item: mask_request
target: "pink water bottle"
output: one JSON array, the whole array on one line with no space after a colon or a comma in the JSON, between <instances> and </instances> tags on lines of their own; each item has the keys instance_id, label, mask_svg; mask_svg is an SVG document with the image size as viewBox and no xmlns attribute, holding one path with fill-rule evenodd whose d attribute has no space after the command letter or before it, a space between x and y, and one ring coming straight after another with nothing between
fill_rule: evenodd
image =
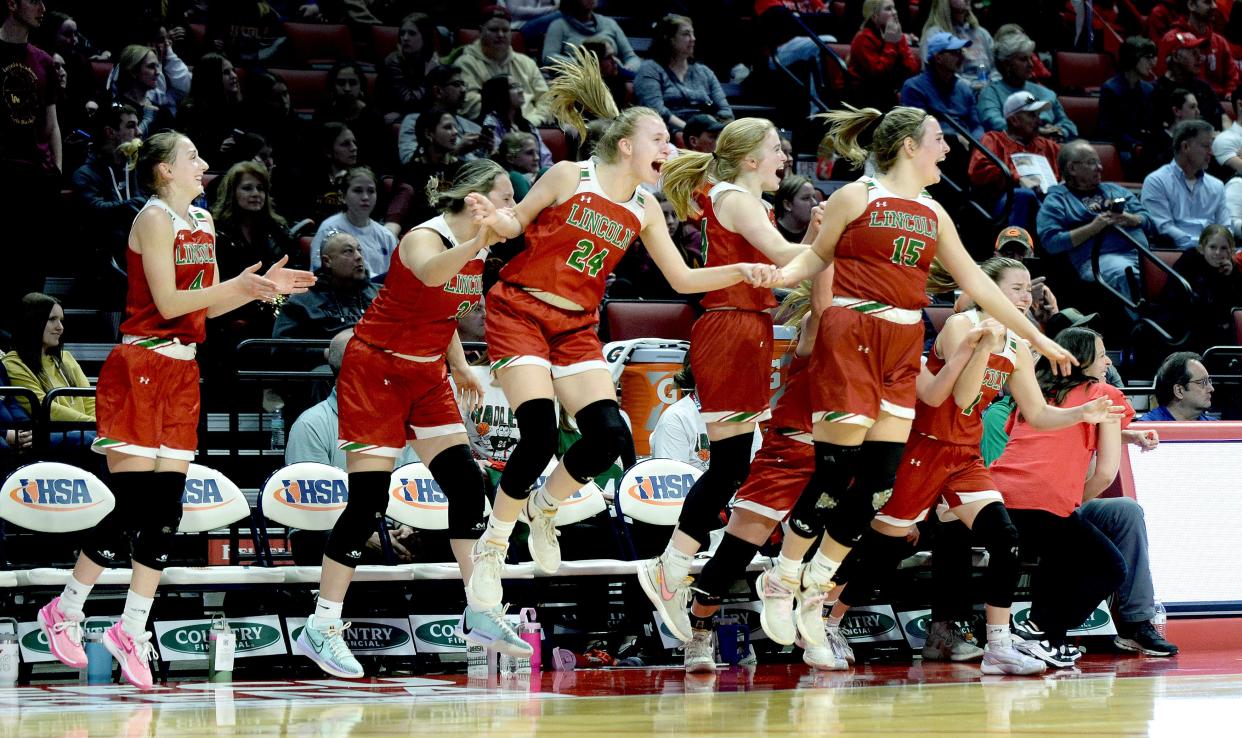
<instances>
[{"instance_id":1,"label":"pink water bottle","mask_svg":"<svg viewBox=\"0 0 1242 738\"><path fill-rule=\"evenodd\" d=\"M527 607L520 610L519 636L532 647L533 652L530 658L531 669L532 673L541 672L542 661L541 644L543 632L540 623L535 621L536 613L535 608Z\"/></svg>"}]
</instances>

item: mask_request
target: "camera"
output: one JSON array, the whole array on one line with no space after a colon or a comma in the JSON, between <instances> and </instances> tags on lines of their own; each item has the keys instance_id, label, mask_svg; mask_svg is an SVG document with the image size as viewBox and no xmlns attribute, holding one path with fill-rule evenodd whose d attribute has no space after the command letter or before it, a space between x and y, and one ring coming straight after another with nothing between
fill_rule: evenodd
<instances>
[{"instance_id":1,"label":"camera","mask_svg":"<svg viewBox=\"0 0 1242 738\"><path fill-rule=\"evenodd\" d=\"M1126 198L1111 198L1107 203L1106 208L1109 212L1116 214L1124 213Z\"/></svg>"}]
</instances>

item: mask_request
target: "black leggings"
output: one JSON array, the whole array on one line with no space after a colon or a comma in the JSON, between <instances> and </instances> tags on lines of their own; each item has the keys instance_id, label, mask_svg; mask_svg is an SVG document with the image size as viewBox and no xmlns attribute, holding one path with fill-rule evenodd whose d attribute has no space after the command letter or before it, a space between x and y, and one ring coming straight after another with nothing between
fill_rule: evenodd
<instances>
[{"instance_id":1,"label":"black leggings","mask_svg":"<svg viewBox=\"0 0 1242 738\"><path fill-rule=\"evenodd\" d=\"M1080 625L1102 600L1115 592L1125 578L1126 564L1119 550L1101 531L1082 518L1077 511L1064 518L1042 510L1009 510L1009 516L1020 532L1022 560L1040 559L1032 581L1032 605L1031 618L1048 636L1051 641L1063 640L1067 631Z\"/></svg>"}]
</instances>

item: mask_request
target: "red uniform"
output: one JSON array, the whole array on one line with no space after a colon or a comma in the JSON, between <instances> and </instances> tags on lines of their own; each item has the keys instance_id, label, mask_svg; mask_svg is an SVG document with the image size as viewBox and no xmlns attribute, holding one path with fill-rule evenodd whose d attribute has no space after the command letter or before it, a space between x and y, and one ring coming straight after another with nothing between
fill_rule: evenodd
<instances>
[{"instance_id":1,"label":"red uniform","mask_svg":"<svg viewBox=\"0 0 1242 738\"><path fill-rule=\"evenodd\" d=\"M736 495L734 507L748 510L779 522L788 515L814 472L815 463L809 406L811 382L808 359L796 357L790 363L785 390L778 399L762 446L752 461L749 476Z\"/></svg>"},{"instance_id":2,"label":"red uniform","mask_svg":"<svg viewBox=\"0 0 1242 738\"><path fill-rule=\"evenodd\" d=\"M771 375L772 321L768 310L778 305L770 290L759 290L742 283L704 294L701 304L707 311L693 325L690 347L690 359L704 422L753 422L765 420L770 414L767 396ZM715 203L725 192L738 191L749 197L744 188L723 181L696 197L702 216L704 266L720 266L741 263L772 263L740 234L724 229L716 214ZM775 222L770 206L767 215Z\"/></svg>"},{"instance_id":3,"label":"red uniform","mask_svg":"<svg viewBox=\"0 0 1242 738\"><path fill-rule=\"evenodd\" d=\"M872 426L881 411L903 418L913 418L923 337L921 309L927 304L925 282L937 248L938 218L926 193L913 200L890 194L875 179L866 179L868 205L862 214L846 226L835 248L834 300L823 316L811 365L815 383L812 393L813 419Z\"/></svg>"},{"instance_id":4,"label":"red uniform","mask_svg":"<svg viewBox=\"0 0 1242 738\"><path fill-rule=\"evenodd\" d=\"M396 458L407 441L466 432L447 374L444 355L455 334L458 320L476 307L482 296L482 275L487 251L482 251L459 272L441 286L427 286L403 265L391 270L382 289L355 328L355 334L346 349L338 382L339 431L340 449ZM459 246L443 216L439 216L414 228L437 232L447 249Z\"/></svg>"},{"instance_id":5,"label":"red uniform","mask_svg":"<svg viewBox=\"0 0 1242 738\"><path fill-rule=\"evenodd\" d=\"M575 192L566 202L544 209L526 229L526 248L501 270L501 280L489 293L485 326L494 370L513 365L535 364L550 368L555 378L593 369L606 369L596 331L598 320L597 309L603 297L607 279L643 227L646 199L651 196L640 188L624 203L608 199L597 178L595 160L580 161L580 182ZM530 292L550 294L581 309L558 307L531 296Z\"/></svg>"},{"instance_id":6,"label":"red uniform","mask_svg":"<svg viewBox=\"0 0 1242 738\"><path fill-rule=\"evenodd\" d=\"M197 426L200 412L198 367L195 359L195 345L205 338L206 309L169 319L163 318L157 309L143 267L142 254L127 248L127 281L126 319L121 325L122 343L110 354L100 372L96 395L97 439L92 447L101 453L111 449L132 455L193 460L197 444ZM173 252L175 287L179 290L203 289L216 283L215 236L208 212L191 205L188 222L160 199L152 197L144 208L158 208L168 215L173 228Z\"/></svg>"},{"instance_id":7,"label":"red uniform","mask_svg":"<svg viewBox=\"0 0 1242 738\"><path fill-rule=\"evenodd\" d=\"M1022 421L1015 421L1015 413L1009 441L1003 453L992 465L991 471L1008 507L1014 509L1033 509L1046 511L1061 517L1069 516L1082 502L1083 487L1098 440L1098 426L1084 423L1053 431L1039 430ZM1060 407L1076 407L1100 397L1108 397L1114 405L1126 406L1126 411L1121 423L1123 430L1134 416L1134 411L1119 390L1103 382L1084 382L1067 393Z\"/></svg>"},{"instance_id":8,"label":"red uniform","mask_svg":"<svg viewBox=\"0 0 1242 738\"><path fill-rule=\"evenodd\" d=\"M988 407L1005 385L1014 369L1017 351L1027 349L1010 330L1001 353L990 353L978 396L968 408L960 409L951 397L937 408L918 401L911 435L903 456L891 497L877 515L877 519L893 525L909 526L923 519L942 495L948 508L987 499L1001 501L1001 496L982 460L979 446L983 430L982 411ZM935 374L943 369L945 360L936 349L928 356L927 369ZM973 310L964 313L977 326L980 320L978 312Z\"/></svg>"}]
</instances>

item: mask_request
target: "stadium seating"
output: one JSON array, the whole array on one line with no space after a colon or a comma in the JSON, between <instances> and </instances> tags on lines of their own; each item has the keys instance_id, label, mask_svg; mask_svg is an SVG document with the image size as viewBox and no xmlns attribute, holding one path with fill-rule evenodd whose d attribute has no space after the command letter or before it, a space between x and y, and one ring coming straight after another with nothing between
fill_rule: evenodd
<instances>
[{"instance_id":1,"label":"stadium seating","mask_svg":"<svg viewBox=\"0 0 1242 738\"><path fill-rule=\"evenodd\" d=\"M1158 299L1168 280L1168 275L1162 270L1157 267L1145 256L1140 256L1140 267L1144 293L1150 299ZM1179 250L1159 249L1153 249L1153 253L1167 265L1171 267L1183 253Z\"/></svg>"},{"instance_id":2,"label":"stadium seating","mask_svg":"<svg viewBox=\"0 0 1242 738\"><path fill-rule=\"evenodd\" d=\"M924 309L928 315L937 334L942 330L949 317L954 314L954 310L952 306L930 305Z\"/></svg>"},{"instance_id":3,"label":"stadium seating","mask_svg":"<svg viewBox=\"0 0 1242 738\"><path fill-rule=\"evenodd\" d=\"M283 28L296 61L314 67L330 67L339 60L353 59L355 55L353 40L348 27L340 24L286 23Z\"/></svg>"},{"instance_id":4,"label":"stadium seating","mask_svg":"<svg viewBox=\"0 0 1242 738\"><path fill-rule=\"evenodd\" d=\"M1088 53L1057 51L1054 55L1054 82L1057 90L1063 93L1074 91L1097 94L1101 85L1115 74L1113 60L1109 55L1101 53Z\"/></svg>"},{"instance_id":5,"label":"stadium seating","mask_svg":"<svg viewBox=\"0 0 1242 738\"><path fill-rule=\"evenodd\" d=\"M271 72L285 82L288 88L293 109L300 114L310 115L327 99L327 70L295 69L272 69Z\"/></svg>"},{"instance_id":6,"label":"stadium seating","mask_svg":"<svg viewBox=\"0 0 1242 738\"><path fill-rule=\"evenodd\" d=\"M380 65L388 55L397 49L399 41L399 26L371 26L370 30L371 44L371 58L376 65Z\"/></svg>"},{"instance_id":7,"label":"stadium seating","mask_svg":"<svg viewBox=\"0 0 1242 738\"><path fill-rule=\"evenodd\" d=\"M1084 97L1060 96L1059 99L1068 116L1078 128L1080 137L1090 140L1096 139L1099 133L1099 97Z\"/></svg>"},{"instance_id":8,"label":"stadium seating","mask_svg":"<svg viewBox=\"0 0 1242 738\"><path fill-rule=\"evenodd\" d=\"M694 309L686 303L673 301L608 300L601 307L602 316L601 325L607 341L615 341L649 337L683 340L688 340L695 318Z\"/></svg>"},{"instance_id":9,"label":"stadium seating","mask_svg":"<svg viewBox=\"0 0 1242 738\"><path fill-rule=\"evenodd\" d=\"M1242 308L1235 308L1233 311L1233 320L1235 341L1235 345L1242 346Z\"/></svg>"}]
</instances>

